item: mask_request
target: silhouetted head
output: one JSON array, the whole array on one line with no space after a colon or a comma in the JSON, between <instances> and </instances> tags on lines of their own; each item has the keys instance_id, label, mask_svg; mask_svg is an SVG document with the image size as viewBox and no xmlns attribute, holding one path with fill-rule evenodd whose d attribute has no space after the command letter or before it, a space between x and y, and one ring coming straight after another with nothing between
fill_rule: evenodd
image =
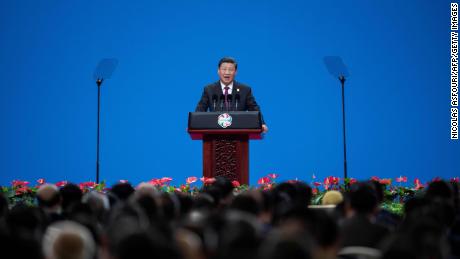
<instances>
[{"instance_id":1,"label":"silhouetted head","mask_svg":"<svg viewBox=\"0 0 460 259\"><path fill-rule=\"evenodd\" d=\"M244 193L243 194L237 195L233 200L230 206L231 209L244 212L251 214L255 216L259 215L261 211L261 205L255 198L248 194Z\"/></svg>"},{"instance_id":2,"label":"silhouetted head","mask_svg":"<svg viewBox=\"0 0 460 259\"><path fill-rule=\"evenodd\" d=\"M375 189L370 182L360 182L354 184L350 186L349 195L348 193L350 207L356 212L366 214L374 212L378 205L377 195Z\"/></svg>"},{"instance_id":3,"label":"silhouetted head","mask_svg":"<svg viewBox=\"0 0 460 259\"><path fill-rule=\"evenodd\" d=\"M438 181L433 181L427 186L425 197L429 198L430 199L448 199L453 201L453 194L454 194L453 190L452 185L445 181L441 180L436 180Z\"/></svg>"},{"instance_id":4,"label":"silhouetted head","mask_svg":"<svg viewBox=\"0 0 460 259\"><path fill-rule=\"evenodd\" d=\"M125 201L133 194L135 190L131 184L126 182L121 182L112 186L110 192L115 195L116 198L121 201Z\"/></svg>"},{"instance_id":5,"label":"silhouetted head","mask_svg":"<svg viewBox=\"0 0 460 259\"><path fill-rule=\"evenodd\" d=\"M11 234L19 237L28 239L29 238L33 239L40 238L44 230L45 216L42 211L36 207L31 207L25 204L19 203L14 206L8 214L6 218L6 224Z\"/></svg>"},{"instance_id":6,"label":"silhouetted head","mask_svg":"<svg viewBox=\"0 0 460 259\"><path fill-rule=\"evenodd\" d=\"M71 183L68 183L60 189L60 193L62 198L62 207L64 211L68 211L67 210L72 204L81 202L81 200L83 195L82 191L79 186L76 185Z\"/></svg>"}]
</instances>

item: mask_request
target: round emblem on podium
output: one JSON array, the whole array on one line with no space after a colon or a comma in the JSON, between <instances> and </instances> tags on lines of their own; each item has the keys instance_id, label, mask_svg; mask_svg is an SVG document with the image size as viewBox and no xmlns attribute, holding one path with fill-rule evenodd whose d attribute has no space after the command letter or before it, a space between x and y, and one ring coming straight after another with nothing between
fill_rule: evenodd
<instances>
[{"instance_id":1,"label":"round emblem on podium","mask_svg":"<svg viewBox=\"0 0 460 259\"><path fill-rule=\"evenodd\" d=\"M219 123L217 124L223 128L226 128L232 125L232 118L228 113L224 113L220 115L219 115L217 123Z\"/></svg>"}]
</instances>

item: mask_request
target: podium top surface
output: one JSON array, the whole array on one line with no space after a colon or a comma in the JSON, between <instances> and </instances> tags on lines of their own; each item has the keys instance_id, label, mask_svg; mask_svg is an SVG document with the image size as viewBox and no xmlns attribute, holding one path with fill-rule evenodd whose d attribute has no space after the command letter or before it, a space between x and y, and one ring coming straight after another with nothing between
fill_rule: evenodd
<instances>
[{"instance_id":1,"label":"podium top surface","mask_svg":"<svg viewBox=\"0 0 460 259\"><path fill-rule=\"evenodd\" d=\"M260 111L236 111L234 112L189 112L188 131L193 139L202 139L204 135L225 135L232 134L249 135L249 139L262 139L262 128Z\"/></svg>"}]
</instances>

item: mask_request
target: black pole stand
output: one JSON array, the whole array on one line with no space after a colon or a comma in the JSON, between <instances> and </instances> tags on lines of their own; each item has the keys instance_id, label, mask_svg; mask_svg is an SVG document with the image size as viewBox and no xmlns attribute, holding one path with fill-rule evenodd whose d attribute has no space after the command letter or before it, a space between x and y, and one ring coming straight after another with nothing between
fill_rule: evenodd
<instances>
[{"instance_id":1,"label":"black pole stand","mask_svg":"<svg viewBox=\"0 0 460 259\"><path fill-rule=\"evenodd\" d=\"M99 173L100 167L99 156L99 152L100 126L100 103L101 89L101 85L103 81L103 79L97 79L96 82L98 89L98 99L97 118L97 145L96 164L96 183L99 184Z\"/></svg>"},{"instance_id":2,"label":"black pole stand","mask_svg":"<svg viewBox=\"0 0 460 259\"><path fill-rule=\"evenodd\" d=\"M347 178L347 167L346 148L346 143L345 124L345 109L344 90L344 85L346 80L344 76L342 75L338 77L341 83L342 89L342 107L343 125L343 140L344 158L344 178Z\"/></svg>"}]
</instances>

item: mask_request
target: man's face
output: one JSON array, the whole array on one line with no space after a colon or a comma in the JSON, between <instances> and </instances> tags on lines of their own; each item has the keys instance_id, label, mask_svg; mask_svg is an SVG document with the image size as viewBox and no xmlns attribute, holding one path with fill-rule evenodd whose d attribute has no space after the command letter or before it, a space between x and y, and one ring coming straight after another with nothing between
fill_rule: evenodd
<instances>
[{"instance_id":1,"label":"man's face","mask_svg":"<svg viewBox=\"0 0 460 259\"><path fill-rule=\"evenodd\" d=\"M235 76L237 72L236 67L235 69L235 64L231 63L222 63L219 68L218 70L218 74L220 78L220 81L226 85L228 85L233 81Z\"/></svg>"}]
</instances>

